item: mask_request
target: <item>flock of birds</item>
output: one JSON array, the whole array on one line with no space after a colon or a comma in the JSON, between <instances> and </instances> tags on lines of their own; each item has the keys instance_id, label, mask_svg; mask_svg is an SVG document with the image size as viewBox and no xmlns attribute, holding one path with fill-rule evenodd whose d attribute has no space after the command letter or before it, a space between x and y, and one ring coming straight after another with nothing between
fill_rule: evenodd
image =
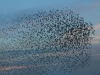
<instances>
[{"instance_id":1,"label":"flock of birds","mask_svg":"<svg viewBox=\"0 0 100 75\"><path fill-rule=\"evenodd\" d=\"M75 14L70 10L65 9L59 10L54 10L54 9L47 12L47 11L38 12L37 14L26 14L22 17L17 17L19 18L14 19L10 22L6 23L4 28L0 30L0 51L6 50L4 51L15 50L32 50L36 53L40 52L45 54L41 57L37 56L36 60L37 58L38 62L36 63L43 64L53 64L52 66L52 70L57 70L57 65L55 68L54 64L59 64L62 66L58 69L68 72L68 71L70 72L74 70L74 71L87 65L90 58L90 55L89 50L91 47L91 42L92 36L94 33L93 25L90 23L84 22L84 19L81 17L79 17L79 14ZM60 53L57 56L56 53L58 53L58 52L62 52L67 54L63 55L62 53ZM68 52L69 52L72 51L72 52L68 57ZM47 54L50 53L52 54L50 55L44 55L47 53ZM52 53L55 53L53 56ZM31 59L33 60L36 58ZM33 63L34 65L34 62Z\"/></svg>"}]
</instances>

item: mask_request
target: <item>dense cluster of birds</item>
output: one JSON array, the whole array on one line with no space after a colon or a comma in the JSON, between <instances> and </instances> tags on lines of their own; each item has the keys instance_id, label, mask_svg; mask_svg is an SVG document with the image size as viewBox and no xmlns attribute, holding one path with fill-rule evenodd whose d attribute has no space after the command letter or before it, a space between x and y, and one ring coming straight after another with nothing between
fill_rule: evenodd
<instances>
[{"instance_id":1,"label":"dense cluster of birds","mask_svg":"<svg viewBox=\"0 0 100 75\"><path fill-rule=\"evenodd\" d=\"M52 68L48 71L53 70L51 71L56 70L60 71L62 70L67 72L70 71L74 70L74 71L87 65L90 58L90 55L89 50L91 47L91 42L92 36L94 33L93 25L90 23L84 22L84 18L80 17L79 18L79 14L76 14L72 11L65 8L64 9L58 10L54 10L38 12L37 14L26 14L22 17L17 17L19 18L14 19L10 22L6 23L4 28L0 30L0 51L7 50L5 51L14 50L30 50L34 51L33 56L35 58L33 58L29 60L33 61L33 65L36 61L36 64L47 64L47 65L51 63ZM57 68L58 67L54 65L59 65L62 66L57 69ZM68 54L71 50L71 52L68 56ZM37 54L38 52L38 55L36 55ZM44 66L46 65L41 65ZM47 70L46 68L45 70ZM35 53L35 56L34 55Z\"/></svg>"}]
</instances>

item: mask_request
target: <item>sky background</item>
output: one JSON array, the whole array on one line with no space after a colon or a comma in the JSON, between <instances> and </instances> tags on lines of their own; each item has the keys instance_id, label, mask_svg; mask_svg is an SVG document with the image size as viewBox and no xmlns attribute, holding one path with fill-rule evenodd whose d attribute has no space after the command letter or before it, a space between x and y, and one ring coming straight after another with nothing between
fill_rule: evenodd
<instances>
[{"instance_id":1,"label":"sky background","mask_svg":"<svg viewBox=\"0 0 100 75\"><path fill-rule=\"evenodd\" d=\"M95 37L92 41L93 46L91 50L92 50L92 55L90 65L89 67L86 67L77 71L74 73L66 73L65 75L95 75L96 73L100 73L100 0L0 0L0 28L3 28L5 23L12 20L13 19L23 15L26 13L29 13L34 12L32 13L37 13L37 11L47 10L45 11L47 11L54 8L55 9L59 9L67 7L67 8L71 10L75 13L80 15L80 17L84 17L84 20L87 22L91 22L93 24L96 31L95 35L92 37ZM9 67L5 67L7 72L1 72L2 71L3 70L1 66L0 71L1 69L0 73L0 75L6 75L10 73L10 74L14 72L10 70L11 68L16 69L16 68L21 69L19 68L24 69L27 67L23 66L7 66ZM1 53L2 57L4 56ZM1 63L3 62L0 59ZM18 58L14 59L17 60L17 59ZM61 74L63 75L65 74Z\"/></svg>"}]
</instances>

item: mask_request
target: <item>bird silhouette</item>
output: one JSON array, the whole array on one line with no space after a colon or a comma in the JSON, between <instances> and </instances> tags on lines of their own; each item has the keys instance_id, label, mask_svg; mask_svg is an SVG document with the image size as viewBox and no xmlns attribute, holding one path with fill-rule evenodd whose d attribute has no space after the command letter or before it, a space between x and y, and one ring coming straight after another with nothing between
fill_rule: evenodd
<instances>
[{"instance_id":1,"label":"bird silhouette","mask_svg":"<svg viewBox=\"0 0 100 75\"><path fill-rule=\"evenodd\" d=\"M6 26L5 24L5 28L0 30L0 39L4 39L1 41L0 42L0 46L1 44L0 50L7 50L9 54L9 50L13 51L11 52L15 51L15 55L12 52L12 56L8 57L10 58L14 58L12 57L16 55L20 55L22 57L20 54L23 53L27 56L27 62L31 64L31 65L35 65L37 67L41 67L39 68L45 67L43 70L37 68L39 72L49 71L51 70L51 72L54 70L58 70L59 68L59 71L70 72L75 71L86 66L89 62L90 57L90 53L87 53L86 50L90 49L91 43L90 44L91 40L92 36L91 36L94 31L93 27L91 23L84 22L84 19L80 17L79 18L79 14L74 14L73 11L65 9L58 10L54 10L54 9L47 12L45 11L40 12L39 10L37 14L26 14L22 17L17 17L17 18L12 20L12 22L8 22ZM46 68L48 65L53 67L50 70ZM27 52L23 52L24 49ZM29 56L31 53L32 57ZM16 60L20 61L20 59L18 59ZM23 60L25 61L24 58ZM10 23L10 27L9 25ZM17 51L18 49L18 53Z\"/></svg>"}]
</instances>

